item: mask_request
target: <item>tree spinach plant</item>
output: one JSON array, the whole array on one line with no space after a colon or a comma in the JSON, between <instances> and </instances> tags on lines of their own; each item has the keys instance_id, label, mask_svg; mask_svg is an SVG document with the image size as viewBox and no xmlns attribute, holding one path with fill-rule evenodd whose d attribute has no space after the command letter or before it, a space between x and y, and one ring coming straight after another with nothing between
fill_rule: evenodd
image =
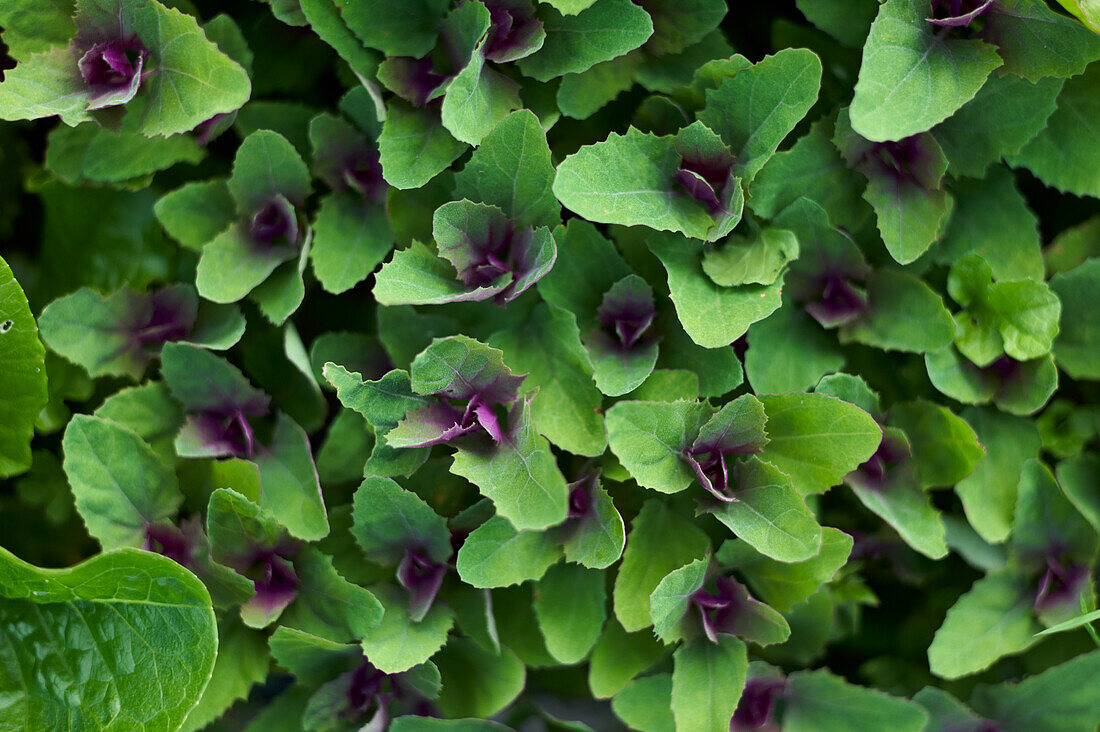
<instances>
[{"instance_id":1,"label":"tree spinach plant","mask_svg":"<svg viewBox=\"0 0 1100 732\"><path fill-rule=\"evenodd\" d=\"M571 730L674 732L1093 732L1100 727L1100 618L1096 590L1100 518L1100 12L1096 0L401 0L5 0L0 3L0 717L2 730L348 731Z\"/></svg>"}]
</instances>

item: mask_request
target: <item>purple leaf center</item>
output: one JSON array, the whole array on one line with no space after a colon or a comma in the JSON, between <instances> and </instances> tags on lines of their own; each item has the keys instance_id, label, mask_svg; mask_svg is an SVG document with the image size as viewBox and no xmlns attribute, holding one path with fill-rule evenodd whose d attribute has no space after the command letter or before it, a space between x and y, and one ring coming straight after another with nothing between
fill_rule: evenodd
<instances>
[{"instance_id":1,"label":"purple leaf center","mask_svg":"<svg viewBox=\"0 0 1100 732\"><path fill-rule=\"evenodd\" d=\"M859 317L866 311L868 304L866 297L849 279L840 274L830 274L821 278L819 295L805 304L804 309L825 328L837 327L851 322Z\"/></svg>"},{"instance_id":2,"label":"purple leaf center","mask_svg":"<svg viewBox=\"0 0 1100 732\"><path fill-rule=\"evenodd\" d=\"M597 320L604 329L614 335L623 349L631 349L646 333L654 322L656 311L652 295L646 291L638 288L619 290L613 289L606 294L597 312Z\"/></svg>"},{"instance_id":3,"label":"purple leaf center","mask_svg":"<svg viewBox=\"0 0 1100 732\"><path fill-rule=\"evenodd\" d=\"M675 180L691 197L705 206L712 217L723 211L723 197L727 187L731 182L731 172L734 160L727 154L708 156L695 156L685 155L681 160L679 168L675 175Z\"/></svg>"},{"instance_id":4,"label":"purple leaf center","mask_svg":"<svg viewBox=\"0 0 1100 732\"><path fill-rule=\"evenodd\" d=\"M79 69L84 82L94 89L111 91L128 88L141 73L149 52L140 41L135 38L127 41L109 41L96 43L83 54L78 63Z\"/></svg>"},{"instance_id":5,"label":"purple leaf center","mask_svg":"<svg viewBox=\"0 0 1100 732\"><path fill-rule=\"evenodd\" d=\"M771 724L777 697L783 695L787 688L787 680L771 677L755 677L747 681L730 726L730 730L744 730L767 729Z\"/></svg>"},{"instance_id":6,"label":"purple leaf center","mask_svg":"<svg viewBox=\"0 0 1100 732\"><path fill-rule=\"evenodd\" d=\"M269 246L282 242L292 246L297 242L298 234L298 224L293 206L284 197L278 196L272 199L253 215L249 224L249 236L256 243Z\"/></svg>"},{"instance_id":7,"label":"purple leaf center","mask_svg":"<svg viewBox=\"0 0 1100 732\"><path fill-rule=\"evenodd\" d=\"M386 190L387 186L383 178L379 154L376 150L369 149L356 152L347 158L344 162L341 172L343 179L347 186L370 200L379 201Z\"/></svg>"},{"instance_id":8,"label":"purple leaf center","mask_svg":"<svg viewBox=\"0 0 1100 732\"><path fill-rule=\"evenodd\" d=\"M710 592L703 589L697 590L691 597L690 602L699 616L704 633L711 642L717 643L717 633L728 632L735 624L744 606L744 592L738 592L739 586L737 582L727 577L717 576L716 581L716 592Z\"/></svg>"},{"instance_id":9,"label":"purple leaf center","mask_svg":"<svg viewBox=\"0 0 1100 732\"><path fill-rule=\"evenodd\" d=\"M483 51L485 58L500 63L514 60L527 52L542 29L542 23L536 18L534 5L528 0L486 0L485 4L490 12L491 27Z\"/></svg>"},{"instance_id":10,"label":"purple leaf center","mask_svg":"<svg viewBox=\"0 0 1100 732\"><path fill-rule=\"evenodd\" d=\"M1062 564L1052 553L1046 557L1046 568L1040 579L1034 600L1034 606L1037 611L1041 611L1055 605L1074 601L1088 581L1089 569L1087 565L1073 564Z\"/></svg>"},{"instance_id":11,"label":"purple leaf center","mask_svg":"<svg viewBox=\"0 0 1100 732\"><path fill-rule=\"evenodd\" d=\"M165 523L147 525L145 531L145 537L141 548L168 557L182 566L191 567L192 542L181 529L172 524Z\"/></svg>"},{"instance_id":12,"label":"purple leaf center","mask_svg":"<svg viewBox=\"0 0 1100 732\"><path fill-rule=\"evenodd\" d=\"M431 607L442 583L446 570L446 565L434 562L419 550L409 549L405 553L397 569L396 576L398 583L409 592L410 598L409 616L415 622L421 621Z\"/></svg>"}]
</instances>

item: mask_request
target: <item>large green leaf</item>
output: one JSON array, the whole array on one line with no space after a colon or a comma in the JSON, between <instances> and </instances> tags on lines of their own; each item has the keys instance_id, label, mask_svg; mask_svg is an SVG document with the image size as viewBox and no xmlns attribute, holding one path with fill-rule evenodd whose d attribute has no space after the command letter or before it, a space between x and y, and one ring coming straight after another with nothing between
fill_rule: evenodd
<instances>
[{"instance_id":1,"label":"large green leaf","mask_svg":"<svg viewBox=\"0 0 1100 732\"><path fill-rule=\"evenodd\" d=\"M599 637L606 617L606 585L604 572L569 564L561 564L550 568L544 576L535 583L536 597L533 607L549 652L559 662L565 664L577 663L587 656Z\"/></svg>"},{"instance_id":2,"label":"large green leaf","mask_svg":"<svg viewBox=\"0 0 1100 732\"><path fill-rule=\"evenodd\" d=\"M409 56L420 57L431 51L436 41L439 25L449 5L448 0L413 0L401 8L401 12L395 12L387 0L339 0L338 7L345 22L366 47L378 49L389 56Z\"/></svg>"},{"instance_id":3,"label":"large green leaf","mask_svg":"<svg viewBox=\"0 0 1100 732\"><path fill-rule=\"evenodd\" d=\"M360 196L351 193L335 193L322 199L314 223L312 244L309 253L314 273L326 291L336 294L343 293L368 277L390 252L394 243L393 232L382 206L366 206Z\"/></svg>"},{"instance_id":4,"label":"large green leaf","mask_svg":"<svg viewBox=\"0 0 1100 732\"><path fill-rule=\"evenodd\" d=\"M994 47L982 41L944 38L937 27L925 21L929 6L920 0L888 0L880 9L868 35L851 110L853 127L862 136L875 141L898 140L929 129L946 118L976 95L991 71L1002 64Z\"/></svg>"},{"instance_id":5,"label":"large green leaf","mask_svg":"<svg viewBox=\"0 0 1100 732\"><path fill-rule=\"evenodd\" d=\"M622 55L642 45L653 34L653 24L648 14L641 8L627 0L598 0L576 15L563 15L555 10L547 9L541 14L547 39L539 51L521 60L518 64L523 73L544 82L564 74L582 72L596 64Z\"/></svg>"},{"instance_id":6,"label":"large green leaf","mask_svg":"<svg viewBox=\"0 0 1100 732\"><path fill-rule=\"evenodd\" d=\"M1017 682L1007 682L992 686L978 686L970 700L971 705L987 718L997 720L1007 732L1085 732L1096 725L1096 708L1100 708L1100 691L1095 683L1090 683L1100 672L1100 651L1093 650Z\"/></svg>"},{"instance_id":7,"label":"large green leaf","mask_svg":"<svg viewBox=\"0 0 1100 732\"><path fill-rule=\"evenodd\" d=\"M113 422L86 415L76 415L68 425L63 442L64 468L75 497L77 508L90 532L106 550L122 547L142 547L148 525L172 519L183 500L175 474L136 433Z\"/></svg>"},{"instance_id":8,"label":"large green leaf","mask_svg":"<svg viewBox=\"0 0 1100 732\"><path fill-rule=\"evenodd\" d=\"M727 732L745 684L748 663L746 645L738 639L725 635L719 635L717 643L712 643L704 636L700 636L680 647L674 654L674 668L672 676L672 707L677 729L705 732Z\"/></svg>"},{"instance_id":9,"label":"large green leaf","mask_svg":"<svg viewBox=\"0 0 1100 732\"><path fill-rule=\"evenodd\" d=\"M615 618L610 618L592 651L589 661L588 683L593 696L602 700L616 695L639 673L650 667L663 656L664 648L648 629L628 634Z\"/></svg>"},{"instance_id":10,"label":"large green leaf","mask_svg":"<svg viewBox=\"0 0 1100 732\"><path fill-rule=\"evenodd\" d=\"M478 588L504 587L526 581L539 579L550 566L559 560L561 552L553 534L549 532L527 531L518 531L503 517L495 516L474 530L466 539L457 555L456 568L464 582Z\"/></svg>"},{"instance_id":11,"label":"large green leaf","mask_svg":"<svg viewBox=\"0 0 1100 732\"><path fill-rule=\"evenodd\" d=\"M508 114L521 106L516 82L487 65L481 50L486 40L482 40L475 49L468 64L455 76L448 86L441 109L441 122L458 141L476 145Z\"/></svg>"},{"instance_id":12,"label":"large green leaf","mask_svg":"<svg viewBox=\"0 0 1100 732\"><path fill-rule=\"evenodd\" d=\"M682 455L683 450L689 447L714 411L707 404L688 401L662 402L622 401L608 409L607 418L608 441L611 450L639 485L664 493L674 493L684 490L696 480L695 474Z\"/></svg>"},{"instance_id":13,"label":"large green leaf","mask_svg":"<svg viewBox=\"0 0 1100 732\"><path fill-rule=\"evenodd\" d=\"M1031 646L1040 627L1033 616L1032 599L1027 580L1019 570L1010 568L991 573L974 583L970 590L961 596L947 613L928 650L929 666L934 675L947 679L955 679L982 671L1002 657L1019 653Z\"/></svg>"},{"instance_id":14,"label":"large green leaf","mask_svg":"<svg viewBox=\"0 0 1100 732\"><path fill-rule=\"evenodd\" d=\"M651 499L645 503L632 524L622 564L616 577L613 596L615 614L624 629L630 633L651 626L650 609L650 595L668 573L706 554L709 549L709 541L706 535L690 521L678 515L660 501Z\"/></svg>"},{"instance_id":15,"label":"large green leaf","mask_svg":"<svg viewBox=\"0 0 1100 732\"><path fill-rule=\"evenodd\" d=\"M736 160L734 171L748 183L775 152L783 140L806 114L817 99L821 81L822 68L820 59L809 49L784 49L724 80L717 88L706 92L706 106L698 114L698 119L720 135L733 151Z\"/></svg>"},{"instance_id":16,"label":"large green leaf","mask_svg":"<svg viewBox=\"0 0 1100 732\"><path fill-rule=\"evenodd\" d=\"M415 622L409 618L405 593L397 588L386 585L376 585L370 589L384 608L381 623L362 638L362 648L368 660L381 671L390 674L402 672L428 660L444 645L454 621L454 612L442 602L434 602L422 620Z\"/></svg>"},{"instance_id":17,"label":"large green leaf","mask_svg":"<svg viewBox=\"0 0 1100 732\"><path fill-rule=\"evenodd\" d=\"M0 257L0 370L5 374L0 384L0 477L7 477L24 471L32 465L30 445L36 419L48 401L45 351L38 337L38 330L23 291L6 262Z\"/></svg>"},{"instance_id":18,"label":"large green leaf","mask_svg":"<svg viewBox=\"0 0 1100 732\"><path fill-rule=\"evenodd\" d=\"M880 427L870 415L856 406L823 394L800 394L796 393L761 397L768 419L769 443L759 455L761 460L772 463L791 477L794 487L802 494L820 493L839 483L844 476L869 459L878 447L882 434Z\"/></svg>"},{"instance_id":19,"label":"large green leaf","mask_svg":"<svg viewBox=\"0 0 1100 732\"><path fill-rule=\"evenodd\" d=\"M212 674L218 642L217 627L208 592L199 580L170 559L130 548L103 554L68 569L38 569L0 548L0 625L4 630L0 684L10 729L121 730L178 728L202 694Z\"/></svg>"},{"instance_id":20,"label":"large green leaf","mask_svg":"<svg viewBox=\"0 0 1100 732\"><path fill-rule=\"evenodd\" d=\"M845 360L833 338L799 307L788 299L779 309L766 318L753 324L748 331L749 348L745 356L745 372L755 394L776 394L811 389L824 375L841 370Z\"/></svg>"},{"instance_id":21,"label":"large green leaf","mask_svg":"<svg viewBox=\"0 0 1100 732\"><path fill-rule=\"evenodd\" d=\"M437 655L435 661L439 667L443 686L438 702L441 710L448 717L478 717L478 721L466 721L467 725L484 724L481 719L492 717L509 704L523 691L526 679L525 666L511 649L504 648L498 653L488 651L467 638L455 638ZM478 730L496 732L500 727L477 727Z\"/></svg>"},{"instance_id":22,"label":"large green leaf","mask_svg":"<svg viewBox=\"0 0 1100 732\"><path fill-rule=\"evenodd\" d=\"M465 144L455 139L442 124L438 116L430 108L415 108L398 101L391 101L387 108L387 114L378 142L378 146L383 174L388 183L398 189L412 189L421 187L444 170L468 148Z\"/></svg>"},{"instance_id":23,"label":"large green leaf","mask_svg":"<svg viewBox=\"0 0 1100 732\"><path fill-rule=\"evenodd\" d=\"M420 551L434 561L445 562L451 555L450 535L445 520L417 495L402 488L388 478L372 476L363 481L354 496L351 533L360 549L373 561L395 564L400 561L407 550Z\"/></svg>"},{"instance_id":24,"label":"large green leaf","mask_svg":"<svg viewBox=\"0 0 1100 732\"><path fill-rule=\"evenodd\" d=\"M891 696L880 691L854 685L824 669L812 671L801 671L790 675L783 723L785 732L846 732L850 730L865 730L869 732L922 732L929 717L919 705L906 699Z\"/></svg>"}]
</instances>

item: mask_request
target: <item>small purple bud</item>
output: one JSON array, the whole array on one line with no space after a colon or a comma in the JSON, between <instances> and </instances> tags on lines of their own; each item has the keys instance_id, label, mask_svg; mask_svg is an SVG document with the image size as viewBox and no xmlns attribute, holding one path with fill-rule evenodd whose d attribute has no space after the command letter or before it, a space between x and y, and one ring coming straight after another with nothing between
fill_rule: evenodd
<instances>
[{"instance_id":1,"label":"small purple bud","mask_svg":"<svg viewBox=\"0 0 1100 732\"><path fill-rule=\"evenodd\" d=\"M636 277L631 277L615 284L605 295L597 311L597 320L604 329L611 332L618 340L623 349L631 349L646 334L656 317L656 311L652 293L644 282Z\"/></svg>"},{"instance_id":2,"label":"small purple bud","mask_svg":"<svg viewBox=\"0 0 1100 732\"><path fill-rule=\"evenodd\" d=\"M124 41L118 40L95 43L81 55L78 65L81 76L91 92L88 109L97 109L126 103L135 95L142 79L144 64L150 53L137 38Z\"/></svg>"},{"instance_id":3,"label":"small purple bud","mask_svg":"<svg viewBox=\"0 0 1100 732\"><path fill-rule=\"evenodd\" d=\"M1089 568L1085 565L1076 564L1064 565L1052 556L1048 556L1046 560L1046 569L1039 581L1034 600L1034 608L1040 612L1052 606L1074 600L1080 593L1087 583L1089 576Z\"/></svg>"},{"instance_id":4,"label":"small purple bud","mask_svg":"<svg viewBox=\"0 0 1100 732\"><path fill-rule=\"evenodd\" d=\"M159 523L146 526L142 549L160 554L169 558L181 565L186 567L190 567L192 547L191 542L181 529L172 524L166 523Z\"/></svg>"},{"instance_id":5,"label":"small purple bud","mask_svg":"<svg viewBox=\"0 0 1100 732\"><path fill-rule=\"evenodd\" d=\"M708 446L703 448L690 448L685 452L684 457L692 468L701 485L718 500L727 503L733 502L737 500L730 490L729 472L726 460L726 455L722 450Z\"/></svg>"},{"instance_id":6,"label":"small purple bud","mask_svg":"<svg viewBox=\"0 0 1100 732\"><path fill-rule=\"evenodd\" d=\"M151 310L147 319L135 329L134 336L138 343L153 351L157 351L164 343L180 340L188 336L195 322L196 313L192 302L188 302L179 297L178 291L167 289L150 294L149 301Z\"/></svg>"},{"instance_id":7,"label":"small purple bud","mask_svg":"<svg viewBox=\"0 0 1100 732\"><path fill-rule=\"evenodd\" d=\"M430 609L439 590L446 573L446 565L434 562L419 551L410 549L406 551L396 571L396 577L400 585L410 593L409 618L415 622L421 621Z\"/></svg>"},{"instance_id":8,"label":"small purple bud","mask_svg":"<svg viewBox=\"0 0 1100 732\"><path fill-rule=\"evenodd\" d=\"M536 16L535 3L530 0L484 0L489 11L491 24L488 37L483 49L484 57L499 64L517 60L533 52L545 34L542 23Z\"/></svg>"},{"instance_id":9,"label":"small purple bud","mask_svg":"<svg viewBox=\"0 0 1100 732\"><path fill-rule=\"evenodd\" d=\"M851 322L859 317L866 311L868 304L866 296L847 279L836 275L825 277L818 299L806 303L804 309L825 328L834 328Z\"/></svg>"},{"instance_id":10,"label":"small purple bud","mask_svg":"<svg viewBox=\"0 0 1100 732\"><path fill-rule=\"evenodd\" d=\"M706 157L702 156L684 156L674 179L687 191L688 195L706 206L709 214L713 216L721 212L723 196L727 186L732 182L731 173L733 158L727 154Z\"/></svg>"},{"instance_id":11,"label":"small purple bud","mask_svg":"<svg viewBox=\"0 0 1100 732\"><path fill-rule=\"evenodd\" d=\"M781 696L787 691L787 683L785 679L764 676L748 679L730 724L730 732L748 732L758 730L771 730L773 723L773 715L777 697Z\"/></svg>"},{"instance_id":12,"label":"small purple bud","mask_svg":"<svg viewBox=\"0 0 1100 732\"><path fill-rule=\"evenodd\" d=\"M356 191L368 199L378 201L383 197L387 187L382 175L379 153L374 149L359 151L345 160L341 173L344 181L349 188Z\"/></svg>"},{"instance_id":13,"label":"small purple bud","mask_svg":"<svg viewBox=\"0 0 1100 732\"><path fill-rule=\"evenodd\" d=\"M356 719L367 713L375 701L379 701L383 683L388 676L365 660L352 674L352 678L347 691L347 696L350 708L349 716Z\"/></svg>"},{"instance_id":14,"label":"small purple bud","mask_svg":"<svg viewBox=\"0 0 1100 732\"><path fill-rule=\"evenodd\" d=\"M255 440L252 428L243 410L236 409L228 413L210 412L194 415L189 418L203 437L204 442L217 449L221 454L250 459L255 453Z\"/></svg>"},{"instance_id":15,"label":"small purple bud","mask_svg":"<svg viewBox=\"0 0 1100 732\"><path fill-rule=\"evenodd\" d=\"M568 517L571 519L581 518L587 515L593 503L590 493L591 487L587 484L593 482L594 478L579 480L571 490L569 495L568 510Z\"/></svg>"}]
</instances>

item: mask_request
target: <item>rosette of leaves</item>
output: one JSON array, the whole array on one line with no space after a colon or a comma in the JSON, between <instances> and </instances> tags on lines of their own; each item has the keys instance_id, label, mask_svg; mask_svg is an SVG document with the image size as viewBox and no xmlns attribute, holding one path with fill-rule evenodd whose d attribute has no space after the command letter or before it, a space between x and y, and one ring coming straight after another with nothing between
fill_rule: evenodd
<instances>
[{"instance_id":1,"label":"rosette of leaves","mask_svg":"<svg viewBox=\"0 0 1100 732\"><path fill-rule=\"evenodd\" d=\"M309 172L294 147L278 133L260 129L248 136L237 151L231 176L225 180L190 183L162 197L156 204L157 216L168 232L184 245L201 251L196 274L196 286L201 297L220 303L235 302L250 294L268 318L279 325L297 309L304 297L303 273L311 237L301 210L312 189Z\"/></svg>"},{"instance_id":2,"label":"rosette of leaves","mask_svg":"<svg viewBox=\"0 0 1100 732\"><path fill-rule=\"evenodd\" d=\"M51 14L19 40L41 50L25 55L15 70L8 72L0 88L0 118L12 120L59 116L69 126L91 119L116 131L130 115L140 118L130 129L146 136L171 135L186 132L216 115L234 112L248 100L251 88L247 72L209 40L194 18L155 1L98 3L91 0L77 0L70 18L63 13Z\"/></svg>"},{"instance_id":3,"label":"rosette of leaves","mask_svg":"<svg viewBox=\"0 0 1100 732\"><path fill-rule=\"evenodd\" d=\"M945 539L946 529L940 513L933 505L928 489L955 485L970 475L985 456L985 452L972 428L963 420L944 407L922 400L894 404L886 411L882 410L879 398L861 379L845 374L836 374L823 378L814 391L850 400L865 409L882 427L882 440L872 457L843 479L864 505L893 527L905 542L918 552L935 559L946 556L948 549Z\"/></svg>"},{"instance_id":4,"label":"rosette of leaves","mask_svg":"<svg viewBox=\"0 0 1100 732\"><path fill-rule=\"evenodd\" d=\"M42 311L39 322L42 339L54 352L85 369L94 378L105 376L122 376L138 381L166 343L183 341L214 350L226 350L236 344L245 331L245 322L237 306L200 302L192 286L181 284L174 284L144 293L123 289L104 296L89 288L84 288L54 301Z\"/></svg>"},{"instance_id":5,"label":"rosette of leaves","mask_svg":"<svg viewBox=\"0 0 1100 732\"><path fill-rule=\"evenodd\" d=\"M1037 635L1043 627L1049 628L1095 609L1096 601L1091 573L1098 546L1097 529L1082 516L1048 467L1036 459L1027 460L1021 473L1007 564L981 578L950 608L927 653L932 672L943 678L951 679L977 673L1004 656L1021 653L1040 640Z\"/></svg>"},{"instance_id":6,"label":"rosette of leaves","mask_svg":"<svg viewBox=\"0 0 1100 732\"><path fill-rule=\"evenodd\" d=\"M512 301L542 278L552 268L556 255L554 239L547 227L520 226L497 206L463 200L445 204L436 209L433 219L434 250L416 240L407 248L397 251L376 276L373 293L376 300L383 305L419 304L437 304L494 299L501 304Z\"/></svg>"}]
</instances>

